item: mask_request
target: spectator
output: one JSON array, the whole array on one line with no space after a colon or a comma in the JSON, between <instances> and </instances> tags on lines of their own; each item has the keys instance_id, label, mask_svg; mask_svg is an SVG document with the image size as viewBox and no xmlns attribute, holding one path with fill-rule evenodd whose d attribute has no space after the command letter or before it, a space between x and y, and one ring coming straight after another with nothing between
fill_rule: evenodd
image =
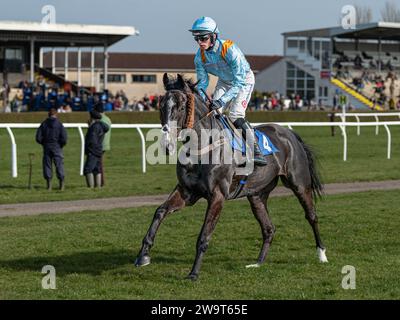
<instances>
[{"instance_id":1,"label":"spectator","mask_svg":"<svg viewBox=\"0 0 400 320\"><path fill-rule=\"evenodd\" d=\"M59 181L59 188L62 192L65 188L65 186L64 179L65 181L63 158L64 160L62 148L67 144L67 133L62 123L57 118L57 111L55 108L51 108L49 112L48 117L40 126L36 133L36 142L43 146L43 175L47 183L47 190L52 190L52 163L54 162L56 169L56 174Z\"/></svg>"},{"instance_id":2,"label":"spectator","mask_svg":"<svg viewBox=\"0 0 400 320\"><path fill-rule=\"evenodd\" d=\"M84 168L84 173L86 178L87 186L90 188L95 188L93 187L101 188L101 159L103 151L103 142L105 133L109 131L109 127L107 125L100 121L102 117L100 113L94 110L90 112L89 128L86 135L85 140L85 153L87 156Z\"/></svg>"},{"instance_id":3,"label":"spectator","mask_svg":"<svg viewBox=\"0 0 400 320\"><path fill-rule=\"evenodd\" d=\"M110 142L111 138L111 130L112 122L110 118L104 113L104 109L103 105L100 103L94 107L94 110L100 113L101 115L101 121L109 127L109 131L105 134L102 146L102 154L100 166L101 180L101 184L102 188L105 184L104 165L105 156L105 152L111 150Z\"/></svg>"},{"instance_id":4,"label":"spectator","mask_svg":"<svg viewBox=\"0 0 400 320\"><path fill-rule=\"evenodd\" d=\"M3 110L4 112L11 111L10 109L9 111L9 101L10 87L7 81L4 81L3 85L1 89L1 97L3 104Z\"/></svg>"}]
</instances>

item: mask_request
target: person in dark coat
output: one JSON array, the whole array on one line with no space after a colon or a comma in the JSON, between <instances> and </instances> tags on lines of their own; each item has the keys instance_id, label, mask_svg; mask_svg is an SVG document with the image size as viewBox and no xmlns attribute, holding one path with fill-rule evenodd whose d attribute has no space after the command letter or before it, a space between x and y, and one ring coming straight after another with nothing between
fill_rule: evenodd
<instances>
[{"instance_id":1,"label":"person in dark coat","mask_svg":"<svg viewBox=\"0 0 400 320\"><path fill-rule=\"evenodd\" d=\"M57 117L57 111L55 108L51 108L48 114L48 118L41 124L36 133L36 142L43 146L43 175L47 183L47 189L51 191L52 187L51 181L53 176L52 167L52 163L54 162L56 169L56 174L59 181L59 187L62 192L65 188L65 183L64 164L63 148L67 142L67 131Z\"/></svg>"},{"instance_id":2,"label":"person in dark coat","mask_svg":"<svg viewBox=\"0 0 400 320\"><path fill-rule=\"evenodd\" d=\"M100 121L103 116L98 112L93 109L90 113L90 117L89 128L86 135L85 140L85 153L87 156L84 168L84 173L86 178L87 186L90 188L96 187L101 188L101 160L103 152L103 142L105 133L109 131L109 126L103 122Z\"/></svg>"}]
</instances>

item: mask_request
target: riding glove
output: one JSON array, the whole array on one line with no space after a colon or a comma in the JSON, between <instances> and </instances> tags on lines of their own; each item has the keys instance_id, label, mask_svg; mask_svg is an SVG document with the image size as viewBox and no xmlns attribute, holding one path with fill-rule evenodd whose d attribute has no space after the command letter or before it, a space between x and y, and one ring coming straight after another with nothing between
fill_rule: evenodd
<instances>
[{"instance_id":1,"label":"riding glove","mask_svg":"<svg viewBox=\"0 0 400 320\"><path fill-rule=\"evenodd\" d=\"M212 110L216 110L221 108L224 107L224 103L220 100L219 99L217 100L213 100L211 104L211 108Z\"/></svg>"}]
</instances>

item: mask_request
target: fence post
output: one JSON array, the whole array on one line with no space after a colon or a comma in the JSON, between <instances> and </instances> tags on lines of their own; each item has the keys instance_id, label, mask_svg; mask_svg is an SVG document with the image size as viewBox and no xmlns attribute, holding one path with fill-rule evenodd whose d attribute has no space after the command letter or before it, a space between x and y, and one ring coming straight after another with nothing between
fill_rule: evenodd
<instances>
[{"instance_id":1,"label":"fence post","mask_svg":"<svg viewBox=\"0 0 400 320\"><path fill-rule=\"evenodd\" d=\"M146 173L146 148L145 139L143 133L140 128L141 127L136 127L137 130L139 134L141 139L142 151L142 169L143 173Z\"/></svg>"},{"instance_id":2,"label":"fence post","mask_svg":"<svg viewBox=\"0 0 400 320\"><path fill-rule=\"evenodd\" d=\"M84 159L85 153L85 139L83 134L82 127L80 126L78 126L78 130L80 135L81 141L81 154L80 171L80 175L83 176Z\"/></svg>"},{"instance_id":3,"label":"fence post","mask_svg":"<svg viewBox=\"0 0 400 320\"><path fill-rule=\"evenodd\" d=\"M11 166L12 176L13 178L17 178L18 177L17 164L17 147L13 133L10 127L7 126L6 128L10 137L11 141Z\"/></svg>"}]
</instances>

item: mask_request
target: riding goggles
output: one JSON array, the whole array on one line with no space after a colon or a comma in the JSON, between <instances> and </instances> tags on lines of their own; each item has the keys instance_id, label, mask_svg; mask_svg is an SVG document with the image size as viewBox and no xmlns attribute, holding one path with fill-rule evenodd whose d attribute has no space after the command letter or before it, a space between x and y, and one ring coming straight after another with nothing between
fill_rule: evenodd
<instances>
[{"instance_id":1,"label":"riding goggles","mask_svg":"<svg viewBox=\"0 0 400 320\"><path fill-rule=\"evenodd\" d=\"M194 36L194 39L196 42L201 41L199 42L204 42L210 39L210 35L200 35L198 36Z\"/></svg>"}]
</instances>

